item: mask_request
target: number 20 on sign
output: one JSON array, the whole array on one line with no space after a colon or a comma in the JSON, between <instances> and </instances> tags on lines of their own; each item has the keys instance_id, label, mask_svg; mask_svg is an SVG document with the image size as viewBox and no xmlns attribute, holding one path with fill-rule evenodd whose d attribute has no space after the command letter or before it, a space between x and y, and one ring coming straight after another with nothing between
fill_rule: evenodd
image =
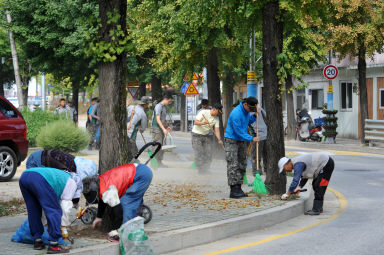
<instances>
[{"instance_id":1,"label":"number 20 on sign","mask_svg":"<svg viewBox=\"0 0 384 255\"><path fill-rule=\"evenodd\" d=\"M331 80L335 79L338 75L338 70L336 66L332 65L328 65L324 68L323 73L324 77L329 80Z\"/></svg>"}]
</instances>

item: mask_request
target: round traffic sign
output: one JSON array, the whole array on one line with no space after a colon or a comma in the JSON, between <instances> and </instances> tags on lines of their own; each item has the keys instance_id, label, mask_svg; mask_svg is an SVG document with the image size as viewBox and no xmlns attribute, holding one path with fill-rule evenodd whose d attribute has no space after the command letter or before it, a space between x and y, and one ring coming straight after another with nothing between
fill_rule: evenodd
<instances>
[{"instance_id":1,"label":"round traffic sign","mask_svg":"<svg viewBox=\"0 0 384 255\"><path fill-rule=\"evenodd\" d=\"M330 80L331 80L335 79L338 75L338 68L336 66L332 65L328 65L324 68L323 73L324 77Z\"/></svg>"}]
</instances>

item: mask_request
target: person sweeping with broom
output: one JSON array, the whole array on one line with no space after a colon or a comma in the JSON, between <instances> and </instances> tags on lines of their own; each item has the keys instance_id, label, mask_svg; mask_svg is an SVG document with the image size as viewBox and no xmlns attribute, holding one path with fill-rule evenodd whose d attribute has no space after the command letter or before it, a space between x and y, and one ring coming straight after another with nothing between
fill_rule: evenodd
<instances>
[{"instance_id":1,"label":"person sweeping with broom","mask_svg":"<svg viewBox=\"0 0 384 255\"><path fill-rule=\"evenodd\" d=\"M318 215L323 212L323 202L325 193L334 169L334 160L328 155L322 152L302 155L290 159L286 157L281 158L278 163L280 173L284 172L290 172L294 171L294 177L288 191L280 197L283 200L287 200L291 193L298 194L306 183L308 179L313 179L312 185L315 195L313 206L313 208L305 213L307 215Z\"/></svg>"},{"instance_id":2,"label":"person sweeping with broom","mask_svg":"<svg viewBox=\"0 0 384 255\"><path fill-rule=\"evenodd\" d=\"M226 154L228 184L230 187L230 198L237 198L248 197L241 188L242 185L247 164L247 147L249 142L259 142L259 137L253 137L247 133L248 125L254 123L256 119L256 116L250 114L250 112L256 112L258 101L255 97L249 97L234 108L229 117L224 138Z\"/></svg>"}]
</instances>

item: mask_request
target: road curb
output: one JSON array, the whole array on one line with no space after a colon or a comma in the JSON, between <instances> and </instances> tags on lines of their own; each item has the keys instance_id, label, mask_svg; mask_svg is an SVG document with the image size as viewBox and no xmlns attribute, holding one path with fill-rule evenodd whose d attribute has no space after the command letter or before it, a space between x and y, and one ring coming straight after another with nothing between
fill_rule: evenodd
<instances>
[{"instance_id":1,"label":"road curb","mask_svg":"<svg viewBox=\"0 0 384 255\"><path fill-rule=\"evenodd\" d=\"M287 202L286 204L251 214L192 227L153 234L149 236L151 242L156 254L162 254L183 249L188 247L200 245L212 242L232 236L265 228L282 222L302 214L312 206L312 201L313 193L311 189L310 192L302 193L299 199ZM105 244L101 245L71 250L71 254L101 255L108 254L119 254L119 244Z\"/></svg>"}]
</instances>

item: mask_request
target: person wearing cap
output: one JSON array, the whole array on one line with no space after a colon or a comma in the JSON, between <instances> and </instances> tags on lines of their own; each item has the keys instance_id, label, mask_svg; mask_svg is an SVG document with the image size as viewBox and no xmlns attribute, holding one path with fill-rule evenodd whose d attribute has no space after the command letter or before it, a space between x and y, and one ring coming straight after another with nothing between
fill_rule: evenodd
<instances>
[{"instance_id":1,"label":"person wearing cap","mask_svg":"<svg viewBox=\"0 0 384 255\"><path fill-rule=\"evenodd\" d=\"M226 153L228 185L230 186L230 198L237 198L248 197L241 188L245 172L246 172L247 160L246 156L248 143L252 141L256 142L260 141L258 137L253 137L247 133L248 125L254 123L256 119L255 115L249 113L252 112L256 112L258 101L255 97L248 97L246 99L233 109L229 117L225 133L224 140Z\"/></svg>"},{"instance_id":2,"label":"person wearing cap","mask_svg":"<svg viewBox=\"0 0 384 255\"><path fill-rule=\"evenodd\" d=\"M279 160L278 164L280 173L285 172L294 172L294 176L291 184L287 192L280 198L284 200L288 199L289 195L293 193L297 195L306 183L308 179L313 179L312 184L315 196L313 206L313 208L304 213L308 215L318 215L323 212L323 202L325 193L334 169L334 161L330 156L322 152L301 155L291 159L284 157Z\"/></svg>"},{"instance_id":3,"label":"person wearing cap","mask_svg":"<svg viewBox=\"0 0 384 255\"><path fill-rule=\"evenodd\" d=\"M136 143L137 134L139 131L142 133L146 130L147 126L148 120L145 110L147 109L150 102L150 98L146 96L144 96L139 100L133 103L136 105L131 105L127 107L128 121L127 127L128 137L128 142L129 146L132 150L134 156L138 151L138 149Z\"/></svg>"},{"instance_id":4,"label":"person wearing cap","mask_svg":"<svg viewBox=\"0 0 384 255\"><path fill-rule=\"evenodd\" d=\"M212 157L211 155L212 151L212 144L213 140L209 138L211 137L209 132L214 128L214 132L219 144L223 145L220 135L219 126L219 120L218 115L222 113L222 104L217 103L210 109L203 109L198 112L194 121L194 125L192 131L192 146L194 151L196 168L202 173L206 171L210 168Z\"/></svg>"},{"instance_id":5,"label":"person wearing cap","mask_svg":"<svg viewBox=\"0 0 384 255\"><path fill-rule=\"evenodd\" d=\"M152 141L161 143L163 146L164 139L167 135L170 130L167 126L166 120L167 110L166 111L167 106L171 104L173 100L172 94L168 92L166 93L165 93L161 102L156 105L154 109L153 114L151 125L152 135ZM164 167L166 166L162 163L164 151L160 150L155 156L158 162L160 167Z\"/></svg>"},{"instance_id":6,"label":"person wearing cap","mask_svg":"<svg viewBox=\"0 0 384 255\"><path fill-rule=\"evenodd\" d=\"M68 101L68 106L70 115L70 119L73 120L76 125L78 125L78 114L76 108L73 104L73 101Z\"/></svg>"},{"instance_id":7,"label":"person wearing cap","mask_svg":"<svg viewBox=\"0 0 384 255\"><path fill-rule=\"evenodd\" d=\"M266 116L267 118L266 112L263 108L259 107L258 106L256 114L258 116L256 117L258 120L251 124L250 127L251 134L254 136L258 136L260 140L259 143L252 143L251 148L251 153L250 151L252 166L252 172L253 176L256 176L258 170L262 175L262 170L257 167L259 164L259 167L262 159L263 163L264 172L266 171L265 167L266 163L266 147L267 133ZM257 147L258 145L259 162L257 162L256 151L257 153Z\"/></svg>"}]
</instances>

